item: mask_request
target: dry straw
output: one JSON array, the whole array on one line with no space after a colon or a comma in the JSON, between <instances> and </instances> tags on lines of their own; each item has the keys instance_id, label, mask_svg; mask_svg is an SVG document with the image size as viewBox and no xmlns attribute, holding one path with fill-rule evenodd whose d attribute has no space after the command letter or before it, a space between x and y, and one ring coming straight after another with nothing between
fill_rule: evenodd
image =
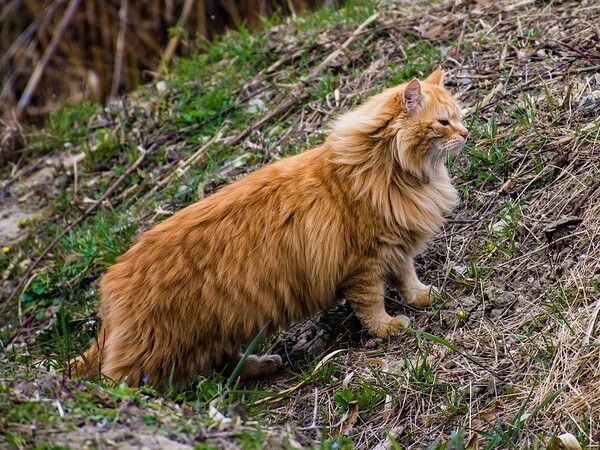
<instances>
[{"instance_id":1,"label":"dry straw","mask_svg":"<svg viewBox=\"0 0 600 450\"><path fill-rule=\"evenodd\" d=\"M275 0L88 0L52 1L34 0L9 0L0 13L0 117L34 120L44 116L65 100L79 100L90 98L103 102L114 98L121 92L148 80L171 60L177 52L190 53L198 48L199 43L209 40L229 29L245 24L252 29L259 27L263 17L274 12L289 14L321 4L334 4L333 0L287 0L283 2Z\"/></svg>"}]
</instances>

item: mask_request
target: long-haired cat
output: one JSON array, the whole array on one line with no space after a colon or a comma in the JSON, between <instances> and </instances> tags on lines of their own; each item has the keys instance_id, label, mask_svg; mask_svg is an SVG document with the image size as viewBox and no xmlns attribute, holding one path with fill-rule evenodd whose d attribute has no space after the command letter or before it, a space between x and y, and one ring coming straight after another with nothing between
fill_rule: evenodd
<instances>
[{"instance_id":1,"label":"long-haired cat","mask_svg":"<svg viewBox=\"0 0 600 450\"><path fill-rule=\"evenodd\" d=\"M101 372L111 379L135 386L145 381L163 390L171 379L176 387L186 386L196 375L236 365L242 349L264 328L272 332L335 305L340 298L346 298L362 323L373 335L384 338L410 323L406 316L389 316L384 305L384 284L389 281L398 287L407 303L418 306L429 305L430 287L418 281L412 259L441 227L444 215L457 204L458 197L444 165L447 156L460 150L469 134L461 122L458 108L450 92L443 87L440 68L423 81L416 80L384 91L335 121L332 132L321 146L266 166L177 213L140 236L136 243L101 277L101 326L96 343L70 366L74 373L89 377ZM282 364L278 355L252 356L246 359L239 374L243 378L269 375Z\"/></svg>"}]
</instances>

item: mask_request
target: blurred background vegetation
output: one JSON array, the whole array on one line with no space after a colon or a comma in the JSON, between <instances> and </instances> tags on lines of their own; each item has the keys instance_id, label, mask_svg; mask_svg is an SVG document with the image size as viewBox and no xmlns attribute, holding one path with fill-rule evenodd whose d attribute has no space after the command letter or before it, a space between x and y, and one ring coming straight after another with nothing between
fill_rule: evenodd
<instances>
[{"instance_id":1,"label":"blurred background vegetation","mask_svg":"<svg viewBox=\"0 0 600 450\"><path fill-rule=\"evenodd\" d=\"M287 15L318 6L333 7L343 0L54 0L0 0L0 118L30 123L40 123L48 113L56 109L65 101L77 101L91 99L104 103L116 98L119 93L151 80L168 66L175 54L187 55L200 50L217 35L239 27L259 28L264 18L274 14Z\"/></svg>"}]
</instances>

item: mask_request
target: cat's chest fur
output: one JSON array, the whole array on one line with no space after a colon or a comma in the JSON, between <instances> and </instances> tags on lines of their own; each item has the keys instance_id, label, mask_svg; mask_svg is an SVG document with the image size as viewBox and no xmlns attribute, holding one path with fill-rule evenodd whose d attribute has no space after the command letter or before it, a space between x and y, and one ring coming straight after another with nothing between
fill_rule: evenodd
<instances>
[{"instance_id":1,"label":"cat's chest fur","mask_svg":"<svg viewBox=\"0 0 600 450\"><path fill-rule=\"evenodd\" d=\"M427 241L440 230L444 222L444 215L453 209L458 202L458 194L451 182L450 178L444 168L434 179L410 192L404 191L397 187L392 188L389 193L389 209L385 212L381 226L373 238L372 246L374 251L380 259L385 272L393 273L403 262L407 258L412 257L420 252Z\"/></svg>"}]
</instances>

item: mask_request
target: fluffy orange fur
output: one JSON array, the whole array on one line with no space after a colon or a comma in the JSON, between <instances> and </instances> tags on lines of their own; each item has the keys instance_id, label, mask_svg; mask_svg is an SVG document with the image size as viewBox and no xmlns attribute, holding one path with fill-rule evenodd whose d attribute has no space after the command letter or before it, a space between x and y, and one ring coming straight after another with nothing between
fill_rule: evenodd
<instances>
[{"instance_id":1,"label":"fluffy orange fur","mask_svg":"<svg viewBox=\"0 0 600 450\"><path fill-rule=\"evenodd\" d=\"M374 335L385 338L410 322L406 316L390 316L384 308L384 284L389 281L396 285L409 305L428 306L431 288L418 281L412 259L443 224L443 216L457 204L458 197L444 165L447 155L459 151L469 133L460 122L459 110L452 96L441 84L442 72L438 69L423 81L416 80L384 91L336 121L330 134L322 146L266 166L177 213L140 236L138 240L101 278L101 327L96 343L70 366L75 373L88 377L99 373L134 386L146 381L162 390L171 377L177 387L185 386L197 375L237 364L241 348L249 343L264 326L270 333L335 305L338 300L345 297L364 326ZM244 378L269 375L282 364L278 355L247 358L239 374Z\"/></svg>"}]
</instances>

